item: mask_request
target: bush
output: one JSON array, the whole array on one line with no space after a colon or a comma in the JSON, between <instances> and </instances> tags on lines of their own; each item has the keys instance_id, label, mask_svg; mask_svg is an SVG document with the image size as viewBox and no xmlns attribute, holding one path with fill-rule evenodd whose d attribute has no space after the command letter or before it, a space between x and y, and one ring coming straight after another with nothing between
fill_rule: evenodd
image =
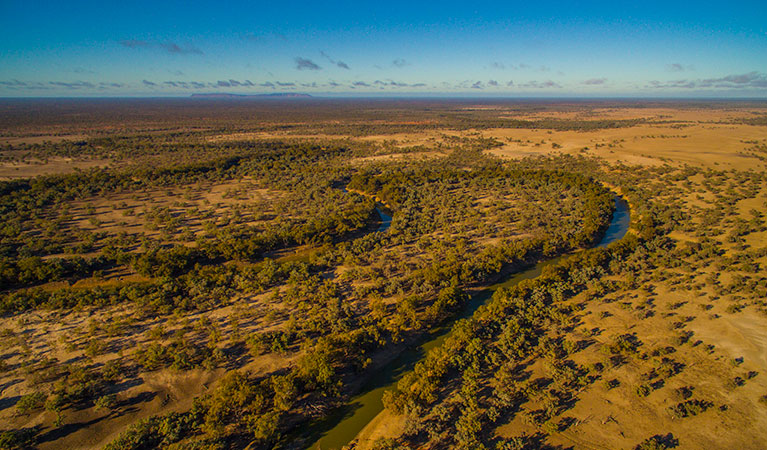
<instances>
[{"instance_id":1,"label":"bush","mask_svg":"<svg viewBox=\"0 0 767 450\"><path fill-rule=\"evenodd\" d=\"M641 397L645 397L649 395L652 391L652 389L650 385L645 383L646 384L641 384L635 387L635 392L637 396Z\"/></svg>"},{"instance_id":2,"label":"bush","mask_svg":"<svg viewBox=\"0 0 767 450\"><path fill-rule=\"evenodd\" d=\"M125 369L122 364L120 360L111 360L105 363L101 371L101 376L104 380L114 382L121 380L122 378L126 376Z\"/></svg>"},{"instance_id":3,"label":"bush","mask_svg":"<svg viewBox=\"0 0 767 450\"><path fill-rule=\"evenodd\" d=\"M102 409L111 410L115 408L117 404L116 394L109 394L100 397L95 401L95 405L97 409Z\"/></svg>"},{"instance_id":4,"label":"bush","mask_svg":"<svg viewBox=\"0 0 767 450\"><path fill-rule=\"evenodd\" d=\"M726 382L726 386L730 389L734 389L738 387L742 386L745 384L745 380L742 378L737 376L732 379L730 379Z\"/></svg>"},{"instance_id":5,"label":"bush","mask_svg":"<svg viewBox=\"0 0 767 450\"><path fill-rule=\"evenodd\" d=\"M675 439L671 433L665 436L656 435L643 441L634 448L634 450L664 450L676 447L678 445L678 441Z\"/></svg>"},{"instance_id":6,"label":"bush","mask_svg":"<svg viewBox=\"0 0 767 450\"><path fill-rule=\"evenodd\" d=\"M615 338L613 342L607 347L610 353L615 354L620 354L625 356L629 356L637 353L637 349L642 343L634 336L629 334L625 334Z\"/></svg>"},{"instance_id":7,"label":"bush","mask_svg":"<svg viewBox=\"0 0 767 450\"><path fill-rule=\"evenodd\" d=\"M678 388L673 391L673 397L681 401L686 400L693 395L693 387L689 386L684 386L679 388Z\"/></svg>"},{"instance_id":8,"label":"bush","mask_svg":"<svg viewBox=\"0 0 767 450\"><path fill-rule=\"evenodd\" d=\"M33 393L22 396L16 404L16 407L18 414L27 414L32 411L39 409L42 409L44 405L48 395L38 391Z\"/></svg>"},{"instance_id":9,"label":"bush","mask_svg":"<svg viewBox=\"0 0 767 450\"><path fill-rule=\"evenodd\" d=\"M536 440L524 434L523 435L510 438L511 439L499 441L496 445L496 450L532 450L540 447L536 441Z\"/></svg>"},{"instance_id":10,"label":"bush","mask_svg":"<svg viewBox=\"0 0 767 450\"><path fill-rule=\"evenodd\" d=\"M714 405L713 403L701 400L689 400L684 402L679 403L675 406L669 407L672 415L677 418L683 418L698 415Z\"/></svg>"},{"instance_id":11,"label":"bush","mask_svg":"<svg viewBox=\"0 0 767 450\"><path fill-rule=\"evenodd\" d=\"M26 428L19 430L12 430L0 431L0 449L5 450L17 450L32 448L35 442L38 429L34 428Z\"/></svg>"},{"instance_id":12,"label":"bush","mask_svg":"<svg viewBox=\"0 0 767 450\"><path fill-rule=\"evenodd\" d=\"M182 439L199 426L198 419L193 413L172 413L162 416L155 416L144 419L132 425L116 439L105 446L104 450L140 450L166 447L171 444Z\"/></svg>"},{"instance_id":13,"label":"bush","mask_svg":"<svg viewBox=\"0 0 767 450\"><path fill-rule=\"evenodd\" d=\"M379 438L373 443L372 450L403 450L407 448L399 444L395 439L389 438Z\"/></svg>"}]
</instances>

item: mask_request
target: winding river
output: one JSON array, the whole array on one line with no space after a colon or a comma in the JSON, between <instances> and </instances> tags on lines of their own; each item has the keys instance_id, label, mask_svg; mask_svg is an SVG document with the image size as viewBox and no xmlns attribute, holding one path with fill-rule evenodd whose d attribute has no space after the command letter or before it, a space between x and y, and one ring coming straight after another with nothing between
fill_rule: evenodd
<instances>
[{"instance_id":1,"label":"winding river","mask_svg":"<svg viewBox=\"0 0 767 450\"><path fill-rule=\"evenodd\" d=\"M449 335L453 325L457 320L471 317L480 306L489 300L497 289L512 286L523 280L538 277L545 266L555 263L567 255L542 262L524 271L512 275L500 283L487 287L471 297L460 314L441 326L431 331L419 345L413 346L403 351L394 359L375 373L362 387L359 394L354 397L345 405L336 410L323 420L312 426L306 431L312 444L304 448L311 449L339 449L353 441L360 431L383 410L382 398L384 391L395 388L402 376L409 371L433 348L440 346ZM596 246L603 247L622 238L627 233L630 222L630 212L628 204L622 197L615 195L615 208L610 224L603 237ZM381 217L381 224L376 231L382 232L387 230L391 223L391 217L378 208L378 212Z\"/></svg>"}]
</instances>

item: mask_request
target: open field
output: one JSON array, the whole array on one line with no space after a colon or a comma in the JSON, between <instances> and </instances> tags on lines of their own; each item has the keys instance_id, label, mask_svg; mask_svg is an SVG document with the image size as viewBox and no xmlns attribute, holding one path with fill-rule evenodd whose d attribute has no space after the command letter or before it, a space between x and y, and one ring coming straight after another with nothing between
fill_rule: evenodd
<instances>
[{"instance_id":1,"label":"open field","mask_svg":"<svg viewBox=\"0 0 767 450\"><path fill-rule=\"evenodd\" d=\"M400 354L463 310L470 294L538 261L570 254L537 278L500 291L383 396L385 409L362 429L350 448L506 449L767 448L767 128L767 105L762 102L590 102L273 100L212 102L180 100L3 102L0 108L0 337L0 443L8 448L143 448L138 443L161 448L305 448L315 438L304 431L327 418ZM631 229L626 238L603 249L591 249L610 222L615 191L631 205ZM391 226L379 232L382 209L392 213Z\"/></svg>"}]
</instances>

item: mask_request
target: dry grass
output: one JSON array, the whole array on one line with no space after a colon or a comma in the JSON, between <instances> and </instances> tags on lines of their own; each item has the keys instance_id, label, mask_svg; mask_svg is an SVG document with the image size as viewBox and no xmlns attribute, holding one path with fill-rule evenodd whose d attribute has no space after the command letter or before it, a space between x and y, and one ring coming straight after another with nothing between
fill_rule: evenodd
<instances>
[{"instance_id":1,"label":"dry grass","mask_svg":"<svg viewBox=\"0 0 767 450\"><path fill-rule=\"evenodd\" d=\"M38 160L28 160L12 162L0 162L0 181L33 177L41 175L63 174L97 167L108 167L112 162L108 160L97 159L79 160L71 158L55 157L57 158L50 158L44 161Z\"/></svg>"}]
</instances>

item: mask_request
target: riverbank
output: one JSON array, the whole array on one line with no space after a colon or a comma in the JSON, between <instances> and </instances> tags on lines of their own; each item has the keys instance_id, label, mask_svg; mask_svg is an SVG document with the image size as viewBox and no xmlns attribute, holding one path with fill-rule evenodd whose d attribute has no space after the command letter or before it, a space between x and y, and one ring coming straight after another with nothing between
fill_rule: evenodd
<instances>
[{"instance_id":1,"label":"riverbank","mask_svg":"<svg viewBox=\"0 0 767 450\"><path fill-rule=\"evenodd\" d=\"M365 448L363 441L372 444L377 438L398 436L404 419L387 412L384 408L382 399L385 391L396 387L398 381L433 349L438 347L451 335L453 323L461 319L471 317L477 309L488 301L497 289L511 287L524 280L535 278L540 275L544 267L556 263L567 255L563 255L537 264L533 267L511 275L508 279L478 291L472 296L461 314L428 335L427 340L414 348L408 347L386 366L382 368L366 384L361 393L354 397L343 407L331 416L331 421L341 419L338 423L321 437L306 448L315 449L337 449L353 442L361 448ZM630 212L628 203L615 194L615 209L609 226L597 247L605 246L622 238L628 231L630 224Z\"/></svg>"}]
</instances>

